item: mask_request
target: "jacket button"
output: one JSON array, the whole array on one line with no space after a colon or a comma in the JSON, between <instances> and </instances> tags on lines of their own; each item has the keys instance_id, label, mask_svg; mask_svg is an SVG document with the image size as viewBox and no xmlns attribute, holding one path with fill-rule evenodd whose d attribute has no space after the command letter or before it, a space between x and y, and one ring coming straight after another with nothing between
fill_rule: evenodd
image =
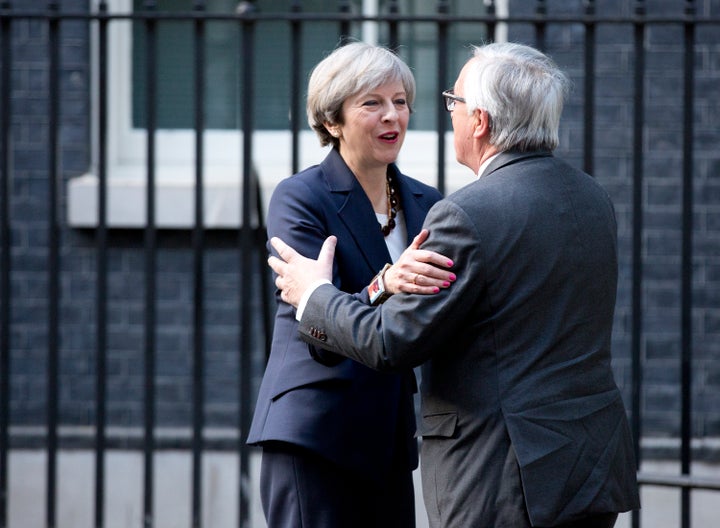
<instances>
[{"instance_id":1,"label":"jacket button","mask_svg":"<svg viewBox=\"0 0 720 528\"><path fill-rule=\"evenodd\" d=\"M322 330L314 326L310 328L310 334L312 337L324 342L327 340L327 336L325 332Z\"/></svg>"}]
</instances>

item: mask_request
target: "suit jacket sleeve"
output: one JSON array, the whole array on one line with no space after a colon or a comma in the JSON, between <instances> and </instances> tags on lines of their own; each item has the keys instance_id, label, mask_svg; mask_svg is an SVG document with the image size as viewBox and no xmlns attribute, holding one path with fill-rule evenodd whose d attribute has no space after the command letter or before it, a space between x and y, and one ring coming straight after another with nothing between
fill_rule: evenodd
<instances>
[{"instance_id":1,"label":"suit jacket sleeve","mask_svg":"<svg viewBox=\"0 0 720 528\"><path fill-rule=\"evenodd\" d=\"M480 301L483 281L483 257L478 233L464 211L451 201L444 200L435 204L428 214L425 225L430 231L430 237L423 247L447 255L454 261L457 280L451 287L433 295L396 294L379 307L369 306L329 285L321 286L311 295L299 326L301 338L309 343L332 351L378 370L387 370L417 366L423 363L452 336L461 330L464 323L461 315L470 306Z\"/></svg>"},{"instance_id":2,"label":"suit jacket sleeve","mask_svg":"<svg viewBox=\"0 0 720 528\"><path fill-rule=\"evenodd\" d=\"M327 215L331 212L336 215L335 204L328 206L330 194L321 186L311 187L302 177L292 177L281 182L272 196L267 223L268 240L276 235L306 257L314 258L318 255L323 242L331 234L338 234L330 231L330 221ZM327 366L335 365L346 358L311 345L307 350L314 359ZM279 291L275 293L281 311L292 312L284 314L287 320L294 320L294 308L280 301ZM352 295L363 303L370 304L366 287ZM336 286L341 285L337 265L333 270L333 281ZM268 241L267 248L270 253L278 256Z\"/></svg>"}]
</instances>

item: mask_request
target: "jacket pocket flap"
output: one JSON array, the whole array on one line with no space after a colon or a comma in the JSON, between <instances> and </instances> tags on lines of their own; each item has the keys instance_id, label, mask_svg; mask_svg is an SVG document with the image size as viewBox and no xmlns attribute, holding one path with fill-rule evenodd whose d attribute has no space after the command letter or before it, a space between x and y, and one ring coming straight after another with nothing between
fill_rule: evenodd
<instances>
[{"instance_id":1,"label":"jacket pocket flap","mask_svg":"<svg viewBox=\"0 0 720 528\"><path fill-rule=\"evenodd\" d=\"M442 437L449 438L454 436L457 426L458 417L456 412L447 412L438 414L424 415L422 421L420 434L424 437Z\"/></svg>"}]
</instances>

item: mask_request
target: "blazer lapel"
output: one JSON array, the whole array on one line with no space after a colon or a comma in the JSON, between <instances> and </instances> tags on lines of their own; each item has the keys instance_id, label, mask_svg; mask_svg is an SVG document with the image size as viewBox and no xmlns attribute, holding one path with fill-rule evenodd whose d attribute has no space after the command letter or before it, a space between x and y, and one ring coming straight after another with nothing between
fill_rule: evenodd
<instances>
[{"instance_id":1,"label":"blazer lapel","mask_svg":"<svg viewBox=\"0 0 720 528\"><path fill-rule=\"evenodd\" d=\"M337 150L333 149L321 164L326 176L330 191L336 205L338 215L354 238L359 252L363 257L371 271L377 271L382 268L385 263L390 262L390 256L377 224L367 225L368 219L374 219L375 215L371 204L360 184L347 166Z\"/></svg>"},{"instance_id":2,"label":"blazer lapel","mask_svg":"<svg viewBox=\"0 0 720 528\"><path fill-rule=\"evenodd\" d=\"M407 177L403 175L392 166L395 171L395 177L399 184L401 205L405 220L407 229L407 245L409 245L414 237L412 233L417 233L421 230L426 214L425 210L418 201L419 196L422 196L422 191L416 190L414 185L409 182Z\"/></svg>"}]
</instances>

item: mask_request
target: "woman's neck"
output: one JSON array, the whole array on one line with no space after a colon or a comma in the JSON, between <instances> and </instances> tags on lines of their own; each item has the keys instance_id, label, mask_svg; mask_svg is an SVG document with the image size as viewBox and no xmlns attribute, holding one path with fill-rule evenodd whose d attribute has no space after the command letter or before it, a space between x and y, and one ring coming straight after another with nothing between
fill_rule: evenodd
<instances>
[{"instance_id":1,"label":"woman's neck","mask_svg":"<svg viewBox=\"0 0 720 528\"><path fill-rule=\"evenodd\" d=\"M376 213L387 213L387 166L369 167L362 167L354 166L348 163L348 165L368 197Z\"/></svg>"}]
</instances>

